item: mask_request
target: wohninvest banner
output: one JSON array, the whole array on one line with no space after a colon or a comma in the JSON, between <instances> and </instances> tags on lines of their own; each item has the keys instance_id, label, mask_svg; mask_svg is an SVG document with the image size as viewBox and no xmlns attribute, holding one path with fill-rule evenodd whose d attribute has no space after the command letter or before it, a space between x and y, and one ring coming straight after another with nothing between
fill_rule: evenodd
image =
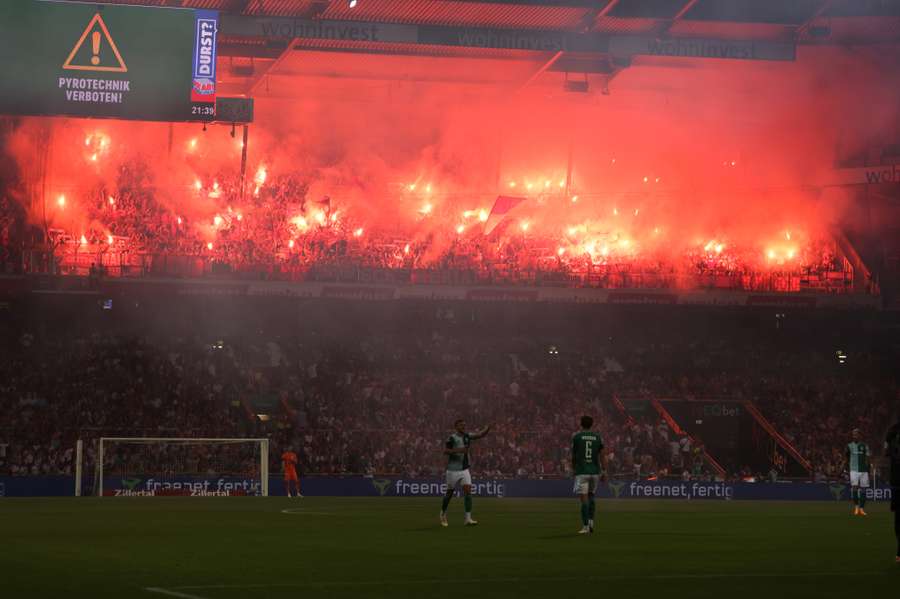
<instances>
[{"instance_id":1,"label":"wohninvest banner","mask_svg":"<svg viewBox=\"0 0 900 599\"><path fill-rule=\"evenodd\" d=\"M823 178L823 185L828 186L857 185L865 185L900 184L900 163L834 170Z\"/></svg>"}]
</instances>

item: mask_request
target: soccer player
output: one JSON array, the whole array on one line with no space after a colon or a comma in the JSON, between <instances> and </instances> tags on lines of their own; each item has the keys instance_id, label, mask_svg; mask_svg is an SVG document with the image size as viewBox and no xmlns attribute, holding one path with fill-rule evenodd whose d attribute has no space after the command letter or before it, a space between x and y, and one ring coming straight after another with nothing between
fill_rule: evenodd
<instances>
[{"instance_id":1,"label":"soccer player","mask_svg":"<svg viewBox=\"0 0 900 599\"><path fill-rule=\"evenodd\" d=\"M867 516L865 510L866 494L865 490L869 488L869 460L870 452L866 443L860 441L860 430L856 427L852 432L852 441L846 446L846 455L848 463L851 489L850 494L855 506L854 515Z\"/></svg>"},{"instance_id":2,"label":"soccer player","mask_svg":"<svg viewBox=\"0 0 900 599\"><path fill-rule=\"evenodd\" d=\"M894 529L898 544L897 551L895 558L895 563L900 564L900 418L888 431L885 443L885 453L890 462L891 474L890 480L892 489L891 509L894 513Z\"/></svg>"},{"instance_id":3,"label":"soccer player","mask_svg":"<svg viewBox=\"0 0 900 599\"><path fill-rule=\"evenodd\" d=\"M281 456L283 467L285 488L288 497L292 497L291 492L292 482L296 492L296 497L302 498L300 491L300 486L299 479L296 468L298 462L298 458L292 447L288 446Z\"/></svg>"},{"instance_id":4,"label":"soccer player","mask_svg":"<svg viewBox=\"0 0 900 599\"><path fill-rule=\"evenodd\" d=\"M578 534L592 533L594 529L594 517L596 508L595 493L601 479L605 479L608 466L608 456L602 452L604 446L600 435L592 431L593 418L585 415L580 418L581 430L573 436L572 453L572 464L575 477L575 492L580 496L581 508L582 527ZM600 467L601 459L603 467L602 472Z\"/></svg>"},{"instance_id":5,"label":"soccer player","mask_svg":"<svg viewBox=\"0 0 900 599\"><path fill-rule=\"evenodd\" d=\"M465 514L464 525L473 526L479 523L472 518L472 501L471 492L472 482L470 472L469 452L470 442L485 436L492 429L490 425L472 435L466 432L464 419L457 419L454 424L455 432L451 434L446 442L444 453L448 458L446 477L447 490L442 500L442 510L440 514L440 524L444 527L448 527L447 510L450 502L457 487L461 485L464 496L464 504Z\"/></svg>"}]
</instances>

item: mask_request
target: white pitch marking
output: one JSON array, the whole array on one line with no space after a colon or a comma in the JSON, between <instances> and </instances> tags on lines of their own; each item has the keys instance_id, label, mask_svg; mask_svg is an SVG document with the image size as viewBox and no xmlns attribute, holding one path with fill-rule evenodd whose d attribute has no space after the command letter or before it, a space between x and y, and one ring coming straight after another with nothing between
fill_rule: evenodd
<instances>
[{"instance_id":1,"label":"white pitch marking","mask_svg":"<svg viewBox=\"0 0 900 599\"><path fill-rule=\"evenodd\" d=\"M183 590L277 588L330 587L355 586L371 586L451 584L521 583L550 582L634 580L692 580L715 579L792 578L823 577L851 577L879 575L885 572L808 572L804 573L688 574L656 575L615 575L605 576L551 577L538 578L532 577L448 579L345 581L330 581L299 583L267 583L224 585L193 585L172 587L170 588Z\"/></svg>"},{"instance_id":2,"label":"white pitch marking","mask_svg":"<svg viewBox=\"0 0 900 599\"><path fill-rule=\"evenodd\" d=\"M183 593L158 587L147 587L143 590L153 593L161 594L182 599L206 599L197 595Z\"/></svg>"},{"instance_id":3,"label":"white pitch marking","mask_svg":"<svg viewBox=\"0 0 900 599\"><path fill-rule=\"evenodd\" d=\"M281 510L281 513L293 515L311 515L332 516L337 515L333 513L313 511L308 511L303 508L289 508Z\"/></svg>"}]
</instances>

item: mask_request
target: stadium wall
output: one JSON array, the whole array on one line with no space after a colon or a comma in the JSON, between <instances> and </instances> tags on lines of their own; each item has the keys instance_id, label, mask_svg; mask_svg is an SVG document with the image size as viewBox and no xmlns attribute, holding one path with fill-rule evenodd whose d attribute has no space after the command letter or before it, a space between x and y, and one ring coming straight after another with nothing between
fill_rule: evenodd
<instances>
[{"instance_id":1,"label":"stadium wall","mask_svg":"<svg viewBox=\"0 0 900 599\"><path fill-rule=\"evenodd\" d=\"M737 500L818 501L849 501L849 488L846 484L826 483L737 483L617 480L600 486L598 497L606 499ZM302 480L303 495L321 496L436 497L443 494L445 487L442 481L434 479L417 479L357 477L309 477ZM107 495L130 496L169 495L258 495L259 480L228 478L199 478L167 480L148 478L105 478L104 485ZM572 480L483 479L475 481L474 492L482 497L561 498L573 496ZM44 476L40 477L0 477L0 497L73 496L74 482L72 476ZM866 491L869 501L890 501L892 494L891 488L881 484ZM271 477L268 489L271 495L284 495L281 477ZM91 489L92 481L85 481L84 489Z\"/></svg>"},{"instance_id":2,"label":"stadium wall","mask_svg":"<svg viewBox=\"0 0 900 599\"><path fill-rule=\"evenodd\" d=\"M720 290L618 289L551 287L507 287L499 285L486 287L436 284L358 284L303 282L255 281L251 282L199 278L191 280L122 277L93 282L87 277L19 276L0 276L0 297L18 297L30 294L89 295L105 299L123 299L135 297L263 297L278 298L383 301L462 301L518 303L645 305L672 305L803 309L826 308L846 309L879 308L882 300L879 296L860 293L833 294L801 292L747 292Z\"/></svg>"}]
</instances>

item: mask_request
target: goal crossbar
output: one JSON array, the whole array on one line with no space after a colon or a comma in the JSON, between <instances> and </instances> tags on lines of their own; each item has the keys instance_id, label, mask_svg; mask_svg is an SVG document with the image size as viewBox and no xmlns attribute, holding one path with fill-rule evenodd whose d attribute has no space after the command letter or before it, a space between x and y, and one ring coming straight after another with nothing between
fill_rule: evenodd
<instances>
[{"instance_id":1,"label":"goal crossbar","mask_svg":"<svg viewBox=\"0 0 900 599\"><path fill-rule=\"evenodd\" d=\"M264 438L196 438L174 437L100 437L98 441L97 460L97 474L98 496L103 496L104 474L103 470L104 460L104 443L117 443L137 445L146 445L162 443L177 445L193 445L212 444L223 445L258 444L260 448L260 461L259 466L261 496L268 496L268 480L269 476L268 461L268 450L269 440ZM80 460L77 465L78 475L80 476L81 465Z\"/></svg>"},{"instance_id":2,"label":"goal crossbar","mask_svg":"<svg viewBox=\"0 0 900 599\"><path fill-rule=\"evenodd\" d=\"M139 444L144 443L148 444L160 442L175 443L182 442L186 444L195 444L210 443L225 444L258 443L267 443L269 439L259 438L194 438L172 437L101 437L99 441L104 442L109 441Z\"/></svg>"}]
</instances>

